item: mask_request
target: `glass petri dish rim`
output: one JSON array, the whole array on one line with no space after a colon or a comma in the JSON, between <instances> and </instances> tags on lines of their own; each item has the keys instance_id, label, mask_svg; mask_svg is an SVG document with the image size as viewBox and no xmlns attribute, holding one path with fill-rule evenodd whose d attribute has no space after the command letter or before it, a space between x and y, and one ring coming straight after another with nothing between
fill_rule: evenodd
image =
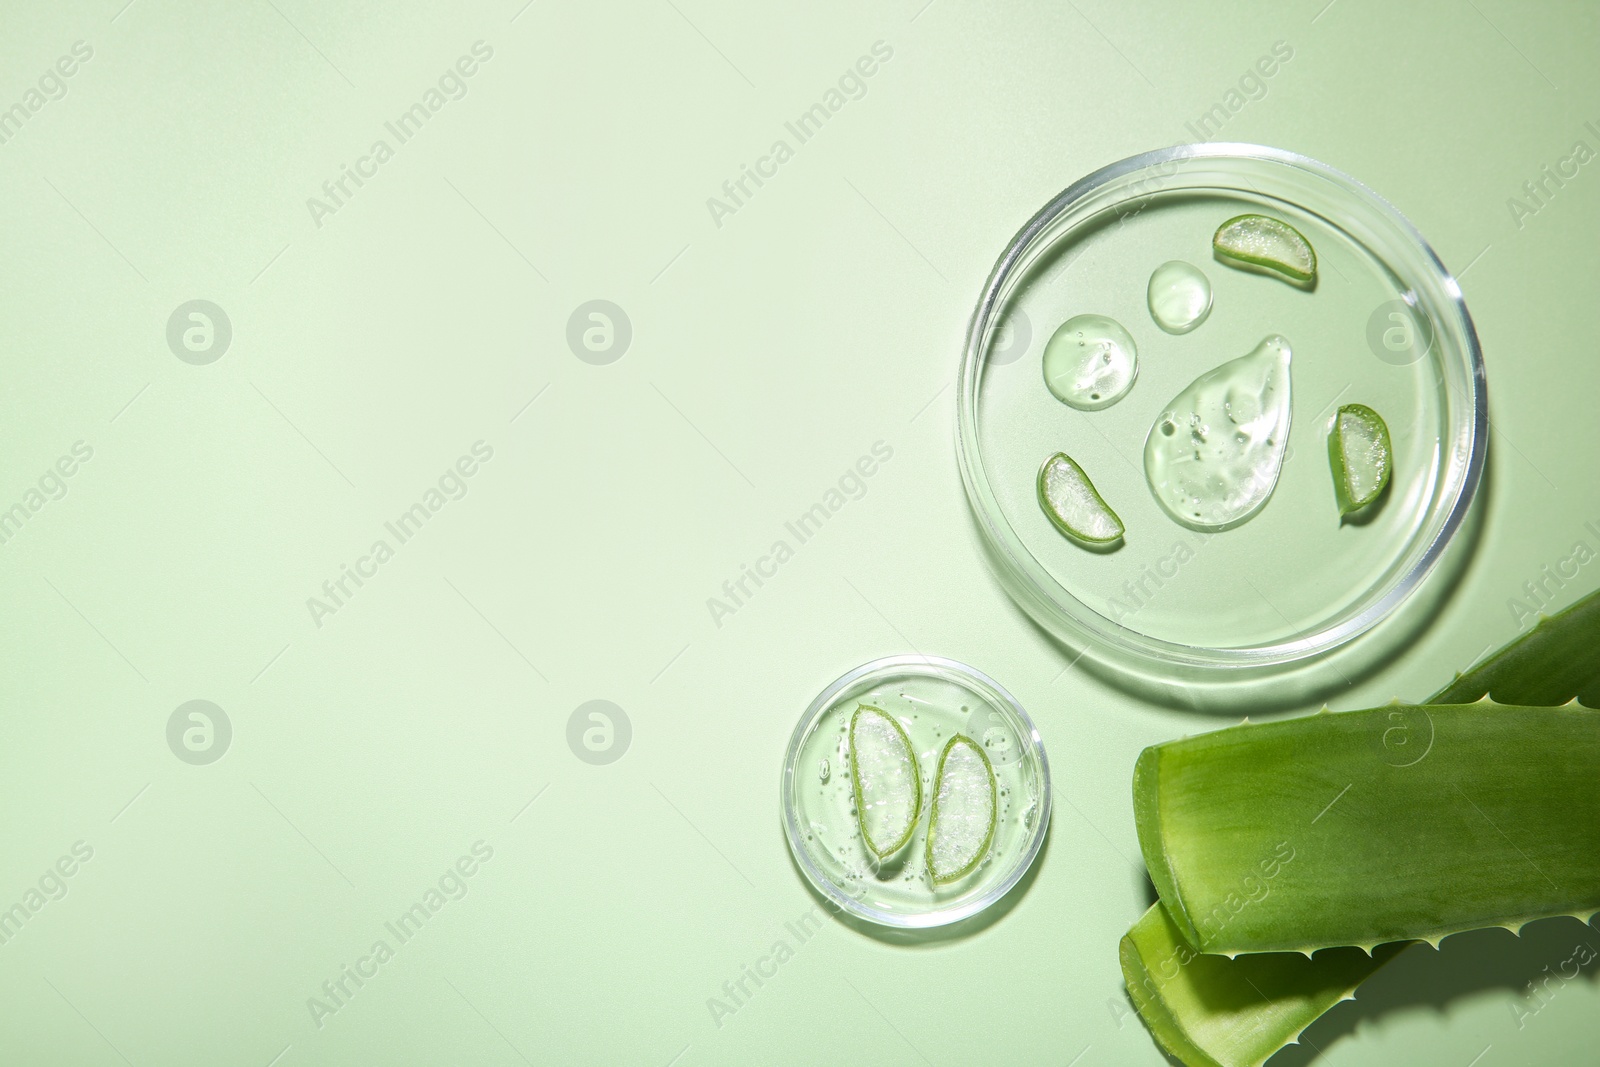
<instances>
[{"instance_id":1,"label":"glass petri dish rim","mask_svg":"<svg viewBox=\"0 0 1600 1067\"><path fill-rule=\"evenodd\" d=\"M1481 345L1458 284L1421 233L1397 208L1364 184L1338 170L1298 152L1246 143L1217 142L1179 145L1134 155L1092 172L1058 194L1023 226L997 260L972 315L957 375L956 458L968 500L1002 583L1024 609L1051 633L1102 651L1113 663L1177 667L1203 672L1275 668L1326 655L1367 632L1397 609L1435 568L1449 543L1464 522L1483 476L1487 446L1487 394ZM995 312L1009 281L1035 241L1072 207L1125 176L1156 166L1193 159L1250 160L1300 169L1362 199L1414 245L1428 274L1415 287L1428 286L1449 317L1466 359L1464 384L1471 417L1457 432L1467 439L1466 460L1453 500L1414 562L1364 605L1317 630L1278 641L1246 646L1208 646L1161 639L1117 624L1076 597L1044 571L1003 516L983 467L978 430L979 376Z\"/></svg>"},{"instance_id":2,"label":"glass petri dish rim","mask_svg":"<svg viewBox=\"0 0 1600 1067\"><path fill-rule=\"evenodd\" d=\"M1032 867L1042 849L1052 813L1052 786L1048 760L1038 729L1021 704L1002 685L979 670L959 661L935 656L904 654L876 659L846 672L820 692L802 715L787 745L780 783L780 803L786 836L792 856L812 885L839 908L874 924L903 929L927 929L947 925L981 912L1005 896ZM1025 728L1025 739L1039 766L1041 782L1039 816L1031 838L1012 870L982 893L944 910L924 915L902 915L871 907L848 895L816 865L802 842L803 838L793 797L799 752L818 718L833 706L839 695L871 675L894 672L927 673L931 669L954 674L1015 716Z\"/></svg>"}]
</instances>

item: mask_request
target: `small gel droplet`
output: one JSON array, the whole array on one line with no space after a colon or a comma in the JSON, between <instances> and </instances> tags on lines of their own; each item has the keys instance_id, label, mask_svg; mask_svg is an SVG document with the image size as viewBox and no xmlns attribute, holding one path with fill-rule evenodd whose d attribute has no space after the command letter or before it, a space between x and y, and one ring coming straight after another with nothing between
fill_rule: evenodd
<instances>
[{"instance_id":1,"label":"small gel droplet","mask_svg":"<svg viewBox=\"0 0 1600 1067\"><path fill-rule=\"evenodd\" d=\"M1097 410L1115 403L1131 388L1137 375L1137 351L1133 339L1119 323L1105 316L1090 314L1075 316L1058 328L1046 347L1043 359L1043 372L1048 389L1062 402L1081 410Z\"/></svg>"},{"instance_id":2,"label":"small gel droplet","mask_svg":"<svg viewBox=\"0 0 1600 1067\"><path fill-rule=\"evenodd\" d=\"M1153 320L1165 331L1172 334L1184 334L1196 328L1207 318L1212 306L1212 292L1208 279L1199 269L1186 262L1174 260L1163 264L1152 273L1148 286L1148 305Z\"/></svg>"}]
</instances>

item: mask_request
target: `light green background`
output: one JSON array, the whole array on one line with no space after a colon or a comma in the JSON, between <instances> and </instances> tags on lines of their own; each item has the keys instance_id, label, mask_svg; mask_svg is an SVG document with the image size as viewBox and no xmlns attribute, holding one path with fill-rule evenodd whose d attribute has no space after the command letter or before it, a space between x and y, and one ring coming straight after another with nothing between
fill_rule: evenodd
<instances>
[{"instance_id":1,"label":"light green background","mask_svg":"<svg viewBox=\"0 0 1600 1067\"><path fill-rule=\"evenodd\" d=\"M967 314L997 253L1030 213L1075 178L1125 155L1173 143L1279 39L1295 53L1220 136L1296 149L1360 177L1408 214L1462 279L1489 364L1494 434L1483 536L1453 598L1403 658L1329 701L1345 708L1425 692L1518 628L1506 601L1599 524L1595 279L1600 276L1600 163L1590 163L1518 227L1506 200L1600 125L1596 9L1488 0L1201 5L903 3L755 5L699 0L315 4L308 1L11 3L0 16L0 107L10 107L80 39L94 54L0 151L0 507L10 507L79 439L94 454L0 551L5 634L0 690L0 908L18 900L79 840L94 854L0 951L0 1062L24 1064L457 1064L1162 1063L1122 994L1115 942L1147 902L1129 803L1129 772L1142 746L1222 721L1142 702L1069 662L1007 600L982 562L952 459L952 379ZM1059 790L1049 844L1026 891L995 923L926 945L894 945L829 919L720 1027L706 1005L815 905L781 839L776 800L782 746L810 697L858 662L912 649L966 660L1004 681L1039 721ZM1500 1065L1594 1063L1600 965L1538 1005L1524 989L1594 932L1567 921L1415 951L1312 1033L1331 1063ZM894 452L866 489L719 628L705 605L878 440ZM305 604L480 439L494 456L338 613L315 625ZM705 203L880 40L894 56L747 204L715 226ZM480 39L494 56L320 228L305 204ZM320 1029L307 1005L480 840L494 857ZM618 363L580 363L564 340L572 310L597 297L626 309L634 339ZM219 762L192 767L167 748L168 715L197 697L225 708L235 735ZM234 339L216 363L190 366L167 348L168 315L197 297L226 309ZM567 718L592 698L625 708L634 734L620 761L590 766L568 749ZM1557 602L1600 584L1590 563Z\"/></svg>"}]
</instances>

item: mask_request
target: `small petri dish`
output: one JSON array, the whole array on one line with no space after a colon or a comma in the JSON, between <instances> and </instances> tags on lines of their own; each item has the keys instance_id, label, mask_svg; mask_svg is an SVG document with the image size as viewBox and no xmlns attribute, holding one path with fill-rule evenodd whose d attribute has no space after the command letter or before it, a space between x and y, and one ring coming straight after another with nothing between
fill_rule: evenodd
<instances>
[{"instance_id":1,"label":"small petri dish","mask_svg":"<svg viewBox=\"0 0 1600 1067\"><path fill-rule=\"evenodd\" d=\"M1216 143L1175 147L1131 157L1087 176L1054 198L1015 236L998 261L974 310L957 381L957 454L964 485L990 561L1010 595L1048 632L1102 661L1149 676L1183 677L1288 665L1328 654L1370 630L1414 594L1462 525L1485 468L1487 391L1478 339L1457 283L1414 227L1382 197L1330 167L1295 153L1252 145ZM1291 347L1291 418L1286 455L1273 493L1259 513L1231 529L1209 532L1181 526L1155 500L1142 462L1146 439L1166 405L1201 374L1252 351L1271 333L1287 338ZM1138 345L1138 380L1114 407L1084 412L1057 401L1041 379L1044 344L1062 322L1082 314L1106 315L1125 326ZM1392 484L1369 514L1344 521L1335 502L1327 434L1339 405L1364 403L1385 418L1394 445ZM1058 533L1035 499L1035 477L1043 459L1060 450L1074 457L1127 528L1125 540L1109 552L1087 552ZM1240 214L1264 214L1288 222L1309 240L1318 258L1317 278L1310 290L1214 259L1210 239L1221 223ZM1147 304L1151 273L1174 260L1196 266L1211 283L1211 311L1196 329L1176 336L1158 327Z\"/></svg>"},{"instance_id":2,"label":"small petri dish","mask_svg":"<svg viewBox=\"0 0 1600 1067\"><path fill-rule=\"evenodd\" d=\"M978 913L1004 897L1029 869L1041 849L1052 809L1049 767L1039 734L1021 705L999 684L974 668L944 658L906 655L875 660L849 672L820 692L797 724L786 753L781 782L782 815L788 841L797 864L814 887L842 909L870 922L897 928L928 928L948 924ZM880 863L863 842L857 824L849 759L849 723L861 703L882 709L900 723L911 743L920 771L923 799L911 840L900 852ZM941 750L956 733L982 744L996 779L996 822L989 848L972 872L954 882L936 886L929 875L924 853L933 789L932 779Z\"/></svg>"}]
</instances>

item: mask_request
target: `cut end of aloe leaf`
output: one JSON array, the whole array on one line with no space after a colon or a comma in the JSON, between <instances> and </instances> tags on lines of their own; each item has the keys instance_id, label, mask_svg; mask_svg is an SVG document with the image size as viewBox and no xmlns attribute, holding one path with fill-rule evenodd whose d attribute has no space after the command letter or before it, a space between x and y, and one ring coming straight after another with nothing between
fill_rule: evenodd
<instances>
[{"instance_id":1,"label":"cut end of aloe leaf","mask_svg":"<svg viewBox=\"0 0 1600 1067\"><path fill-rule=\"evenodd\" d=\"M1405 947L1405 943L1382 946L1372 955L1354 947L1327 949L1310 958L1298 953L1256 953L1232 958L1198 953L1185 939L1159 901L1122 937L1119 956L1130 999L1160 1048L1190 1067L1259 1067L1332 1006L1353 996L1358 985Z\"/></svg>"},{"instance_id":2,"label":"cut end of aloe leaf","mask_svg":"<svg viewBox=\"0 0 1600 1067\"><path fill-rule=\"evenodd\" d=\"M1161 834L1140 832L1138 836L1142 855L1150 878L1160 901L1165 901L1163 922L1170 924L1187 943L1199 943L1199 934L1184 909L1184 896L1179 893L1173 871L1161 846ZM1143 749L1136 761L1133 785L1133 801L1137 828L1160 826L1162 812L1161 761L1165 747L1157 745Z\"/></svg>"},{"instance_id":3,"label":"cut end of aloe leaf","mask_svg":"<svg viewBox=\"0 0 1600 1067\"><path fill-rule=\"evenodd\" d=\"M970 738L958 734L951 737L942 751L937 765L926 851L928 869L935 885L953 882L973 872L987 852L994 837L997 809L996 785L991 764L979 744Z\"/></svg>"},{"instance_id":4,"label":"cut end of aloe leaf","mask_svg":"<svg viewBox=\"0 0 1600 1067\"><path fill-rule=\"evenodd\" d=\"M921 779L913 747L903 728L892 716L877 707L861 704L852 717L849 734L851 776L858 824L864 843L880 861L897 852L911 839L921 808Z\"/></svg>"},{"instance_id":5,"label":"cut end of aloe leaf","mask_svg":"<svg viewBox=\"0 0 1600 1067\"><path fill-rule=\"evenodd\" d=\"M1365 508L1377 500L1389 483L1392 471L1392 446L1388 429L1383 419L1372 409L1362 404L1349 404L1339 408L1335 415L1329 437L1329 456L1341 515L1347 515Z\"/></svg>"},{"instance_id":6,"label":"cut end of aloe leaf","mask_svg":"<svg viewBox=\"0 0 1600 1067\"><path fill-rule=\"evenodd\" d=\"M1171 980L1185 977L1182 967L1198 957L1183 941L1157 901L1119 942L1119 959L1129 999L1157 1045L1171 1057L1189 1067L1258 1067L1262 1061L1247 1058L1219 1059L1203 1048L1187 1030L1185 1024L1191 1021L1210 1022L1210 1016L1199 1014L1189 1017L1169 1002L1163 968L1170 970Z\"/></svg>"},{"instance_id":7,"label":"cut end of aloe leaf","mask_svg":"<svg viewBox=\"0 0 1600 1067\"><path fill-rule=\"evenodd\" d=\"M1115 512L1107 505L1080 466L1064 453L1056 453L1044 462L1037 477L1037 494L1041 507L1056 527L1071 538L1092 546L1112 545L1124 536L1124 525Z\"/></svg>"},{"instance_id":8,"label":"cut end of aloe leaf","mask_svg":"<svg viewBox=\"0 0 1600 1067\"><path fill-rule=\"evenodd\" d=\"M1275 273L1293 282L1308 286L1315 281L1317 263L1315 253L1310 244L1295 228L1280 220L1263 215L1247 214L1229 219L1220 226L1213 238L1213 248L1217 257L1230 264L1261 268Z\"/></svg>"}]
</instances>

